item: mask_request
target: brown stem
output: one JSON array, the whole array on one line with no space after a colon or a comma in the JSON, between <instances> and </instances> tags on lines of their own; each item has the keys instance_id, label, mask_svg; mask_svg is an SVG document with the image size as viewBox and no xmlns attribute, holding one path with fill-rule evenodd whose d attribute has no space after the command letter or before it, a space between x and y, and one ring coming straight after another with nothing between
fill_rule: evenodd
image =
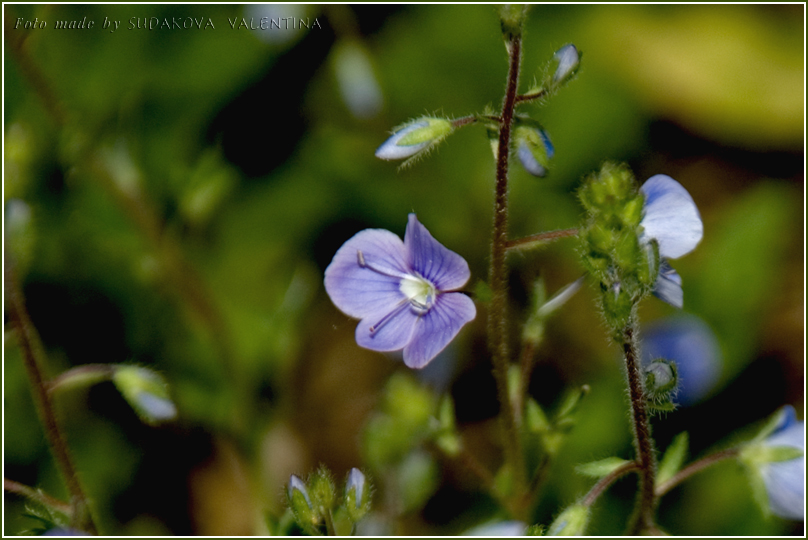
<instances>
[{"instance_id":1,"label":"brown stem","mask_svg":"<svg viewBox=\"0 0 808 540\"><path fill-rule=\"evenodd\" d=\"M633 461L624 464L602 478L594 485L583 499L582 504L590 507L604 491L615 481L626 474L632 471L638 470L638 464Z\"/></svg>"},{"instance_id":2,"label":"brown stem","mask_svg":"<svg viewBox=\"0 0 808 540\"><path fill-rule=\"evenodd\" d=\"M51 395L65 387L69 387L73 383L78 380L99 382L111 379L115 373L115 366L108 364L86 364L69 369L46 383L46 389Z\"/></svg>"},{"instance_id":3,"label":"brown stem","mask_svg":"<svg viewBox=\"0 0 808 540\"><path fill-rule=\"evenodd\" d=\"M4 478L4 490L29 499L49 507L68 516L71 516L71 505L53 497L41 491L12 480Z\"/></svg>"},{"instance_id":4,"label":"brown stem","mask_svg":"<svg viewBox=\"0 0 808 540\"><path fill-rule=\"evenodd\" d=\"M525 237L508 241L507 245L507 249L527 247L531 244L542 242L546 242L562 238L574 236L578 234L578 228L571 228L560 230L550 231L539 233Z\"/></svg>"},{"instance_id":5,"label":"brown stem","mask_svg":"<svg viewBox=\"0 0 808 540\"><path fill-rule=\"evenodd\" d=\"M694 474L726 459L733 458L737 456L739 452L739 448L731 448L712 454L692 463L678 472L667 481L657 486L655 493L657 497L663 496L677 485Z\"/></svg>"},{"instance_id":6,"label":"brown stem","mask_svg":"<svg viewBox=\"0 0 808 540\"><path fill-rule=\"evenodd\" d=\"M524 490L526 482L520 435L509 396L508 383L509 352L508 348L506 314L508 289L507 281L506 255L508 240L508 163L510 144L510 138L517 92L521 57L521 39L518 35L508 44L509 60L509 67L507 87L502 109L497 156L494 221L489 277L493 294L488 316L489 343L493 354L493 372L496 380L500 407L500 420L505 438L506 461L512 469L517 494L521 494Z\"/></svg>"},{"instance_id":7,"label":"brown stem","mask_svg":"<svg viewBox=\"0 0 808 540\"><path fill-rule=\"evenodd\" d=\"M10 258L6 255L5 279L6 301L10 325L15 331L21 350L26 371L31 384L34 399L45 434L70 495L71 503L71 526L92 534L98 533L89 510L88 500L80 484L76 468L68 447L66 438L58 424L52 402L48 393L41 366L45 363L45 356L38 334L29 317L22 292L13 274Z\"/></svg>"},{"instance_id":8,"label":"brown stem","mask_svg":"<svg viewBox=\"0 0 808 540\"><path fill-rule=\"evenodd\" d=\"M637 454L637 462L640 472L640 492L638 498L637 512L629 534L636 535L656 529L653 516L656 500L654 489L656 464L647 411L646 399L642 383L636 343L633 333L633 328L630 324L623 331L623 346L627 372L636 450Z\"/></svg>"},{"instance_id":9,"label":"brown stem","mask_svg":"<svg viewBox=\"0 0 808 540\"><path fill-rule=\"evenodd\" d=\"M453 120L451 122L453 128L458 128L467 125L475 123L479 120L476 116L471 115Z\"/></svg>"}]
</instances>

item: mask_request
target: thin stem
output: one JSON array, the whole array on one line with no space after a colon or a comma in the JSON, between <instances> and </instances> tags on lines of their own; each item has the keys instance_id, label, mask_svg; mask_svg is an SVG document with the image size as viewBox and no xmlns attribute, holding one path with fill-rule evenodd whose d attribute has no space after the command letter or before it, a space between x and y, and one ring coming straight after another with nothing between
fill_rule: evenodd
<instances>
[{"instance_id":1,"label":"thin stem","mask_svg":"<svg viewBox=\"0 0 808 540\"><path fill-rule=\"evenodd\" d=\"M500 418L505 437L506 460L512 469L517 493L522 493L526 483L523 457L520 436L508 390L508 379L509 353L507 339L506 311L508 290L507 283L506 253L508 241L508 163L511 131L517 92L521 57L521 38L517 36L508 44L509 66L507 87L502 110L497 157L494 219L489 276L493 294L488 317L489 342L493 355L493 371L497 384L498 396L501 409Z\"/></svg>"},{"instance_id":2,"label":"thin stem","mask_svg":"<svg viewBox=\"0 0 808 540\"><path fill-rule=\"evenodd\" d=\"M109 380L115 375L115 366L108 364L86 364L69 369L46 383L46 389L51 396L64 389L79 385L87 385Z\"/></svg>"},{"instance_id":3,"label":"thin stem","mask_svg":"<svg viewBox=\"0 0 808 540\"><path fill-rule=\"evenodd\" d=\"M4 478L4 490L26 498L51 508L70 517L72 512L70 505L39 490L9 479Z\"/></svg>"},{"instance_id":4,"label":"thin stem","mask_svg":"<svg viewBox=\"0 0 808 540\"><path fill-rule=\"evenodd\" d=\"M680 483L691 476L709 467L726 459L733 458L737 456L739 452L739 448L731 448L712 454L692 463L678 472L667 481L657 486L655 493L657 497L663 496Z\"/></svg>"},{"instance_id":5,"label":"thin stem","mask_svg":"<svg viewBox=\"0 0 808 540\"><path fill-rule=\"evenodd\" d=\"M543 242L547 242L562 238L575 236L579 233L577 228L566 229L544 232L517 239L511 240L507 242L507 249L511 249L528 247L532 244Z\"/></svg>"},{"instance_id":6,"label":"thin stem","mask_svg":"<svg viewBox=\"0 0 808 540\"><path fill-rule=\"evenodd\" d=\"M22 353L24 363L31 385L34 399L47 439L70 494L71 504L71 526L92 534L98 533L89 510L88 500L80 484L76 468L67 444L66 438L58 424L42 371L41 366L45 363L44 354L39 337L26 309L23 294L13 274L10 258L6 256L5 278L6 298L10 324L15 330Z\"/></svg>"},{"instance_id":7,"label":"thin stem","mask_svg":"<svg viewBox=\"0 0 808 540\"><path fill-rule=\"evenodd\" d=\"M336 530L334 524L333 517L331 509L328 509L325 513L325 522L328 536L336 536Z\"/></svg>"},{"instance_id":8,"label":"thin stem","mask_svg":"<svg viewBox=\"0 0 808 540\"><path fill-rule=\"evenodd\" d=\"M636 450L637 454L637 462L640 472L640 489L637 512L630 531L630 535L637 535L655 529L653 516L656 500L654 489L656 464L647 411L646 399L641 378L637 349L632 326L628 325L623 331L623 346L627 372Z\"/></svg>"},{"instance_id":9,"label":"thin stem","mask_svg":"<svg viewBox=\"0 0 808 540\"><path fill-rule=\"evenodd\" d=\"M624 464L602 478L594 485L583 499L582 504L590 507L604 491L615 481L626 474L633 471L638 470L638 464L633 461Z\"/></svg>"},{"instance_id":10,"label":"thin stem","mask_svg":"<svg viewBox=\"0 0 808 540\"><path fill-rule=\"evenodd\" d=\"M477 122L478 120L477 116L472 115L460 118L451 121L452 127L457 128L467 125L472 124Z\"/></svg>"},{"instance_id":11,"label":"thin stem","mask_svg":"<svg viewBox=\"0 0 808 540\"><path fill-rule=\"evenodd\" d=\"M525 94L517 96L516 101L518 103L528 102L537 100L545 97L548 93L546 89L541 89L538 91L533 93Z\"/></svg>"}]
</instances>

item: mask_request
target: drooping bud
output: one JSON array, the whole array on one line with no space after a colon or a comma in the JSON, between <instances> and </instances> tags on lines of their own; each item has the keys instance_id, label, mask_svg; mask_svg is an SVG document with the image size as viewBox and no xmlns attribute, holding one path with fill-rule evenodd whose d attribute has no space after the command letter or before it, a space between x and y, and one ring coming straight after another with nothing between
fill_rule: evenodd
<instances>
[{"instance_id":1,"label":"drooping bud","mask_svg":"<svg viewBox=\"0 0 808 540\"><path fill-rule=\"evenodd\" d=\"M370 509L371 487L364 474L358 468L352 468L349 473L345 489L345 507L349 517L353 522L357 522L365 516Z\"/></svg>"},{"instance_id":2,"label":"drooping bud","mask_svg":"<svg viewBox=\"0 0 808 540\"><path fill-rule=\"evenodd\" d=\"M549 527L547 532L547 536L580 536L584 535L587 527L590 513L589 507L581 504L576 504L569 507L562 512Z\"/></svg>"},{"instance_id":3,"label":"drooping bud","mask_svg":"<svg viewBox=\"0 0 808 540\"><path fill-rule=\"evenodd\" d=\"M174 419L177 415L177 410L169 395L167 384L161 375L154 371L138 366L127 365L116 368L112 379L115 385L133 409L144 422L151 424L156 424Z\"/></svg>"},{"instance_id":4,"label":"drooping bud","mask_svg":"<svg viewBox=\"0 0 808 540\"><path fill-rule=\"evenodd\" d=\"M580 54L574 44L567 44L558 50L554 55L553 60L555 67L552 78L553 85L559 86L569 81L575 74L580 64Z\"/></svg>"},{"instance_id":5,"label":"drooping bud","mask_svg":"<svg viewBox=\"0 0 808 540\"><path fill-rule=\"evenodd\" d=\"M527 172L537 177L544 177L547 173L550 159L554 156L554 148L546 132L535 122L519 119L514 132L514 137L520 162Z\"/></svg>"},{"instance_id":6,"label":"drooping bud","mask_svg":"<svg viewBox=\"0 0 808 540\"><path fill-rule=\"evenodd\" d=\"M409 158L421 152L438 143L455 129L448 119L432 117L423 117L396 129L391 137L386 140L376 151L375 156L385 160L395 160Z\"/></svg>"},{"instance_id":7,"label":"drooping bud","mask_svg":"<svg viewBox=\"0 0 808 540\"><path fill-rule=\"evenodd\" d=\"M336 45L333 52L334 69L343 100L353 115L362 119L374 117L381 110L383 103L382 93L376 78L369 54L359 41L352 40L343 40Z\"/></svg>"}]
</instances>

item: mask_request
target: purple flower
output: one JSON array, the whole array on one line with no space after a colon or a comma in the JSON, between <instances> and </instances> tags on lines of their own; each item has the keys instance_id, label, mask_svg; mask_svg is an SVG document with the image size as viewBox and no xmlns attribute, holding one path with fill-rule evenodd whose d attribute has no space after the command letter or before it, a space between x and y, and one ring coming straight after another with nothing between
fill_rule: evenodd
<instances>
[{"instance_id":1,"label":"purple flower","mask_svg":"<svg viewBox=\"0 0 808 540\"><path fill-rule=\"evenodd\" d=\"M774 514L787 519L804 520L804 496L805 460L804 456L786 461L767 462L759 467L762 475L768 496L770 509ZM769 447L777 447L786 446L795 448L804 452L804 422L797 420L794 408L789 405L781 409L782 414L780 423L773 433L762 443Z\"/></svg>"},{"instance_id":2,"label":"purple flower","mask_svg":"<svg viewBox=\"0 0 808 540\"><path fill-rule=\"evenodd\" d=\"M410 213L404 241L388 230L370 229L359 232L339 249L325 272L325 287L333 303L348 316L361 319L356 331L356 342L364 348L384 352L403 350L404 363L411 368L422 368L446 347L464 325L474 319L477 311L473 302L467 295L455 291L468 281L471 273L465 260L436 241L414 215Z\"/></svg>"},{"instance_id":3,"label":"purple flower","mask_svg":"<svg viewBox=\"0 0 808 540\"><path fill-rule=\"evenodd\" d=\"M692 251L703 238L703 225L697 207L687 190L675 180L665 175L655 175L646 181L640 189L645 197L643 208L643 218L640 224L643 229L640 238L641 242L648 243L653 239L658 242L660 259L659 274L653 292L658 298L678 308L683 306L682 279L668 263L666 259L676 259Z\"/></svg>"}]
</instances>

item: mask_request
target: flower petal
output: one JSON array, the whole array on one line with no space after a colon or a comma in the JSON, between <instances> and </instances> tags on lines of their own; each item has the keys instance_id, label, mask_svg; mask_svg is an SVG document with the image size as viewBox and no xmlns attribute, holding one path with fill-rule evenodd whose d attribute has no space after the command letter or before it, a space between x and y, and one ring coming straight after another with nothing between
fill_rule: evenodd
<instances>
[{"instance_id":1,"label":"flower petal","mask_svg":"<svg viewBox=\"0 0 808 540\"><path fill-rule=\"evenodd\" d=\"M473 301L463 293L446 293L438 296L434 305L427 313L419 318L413 332L411 340L404 350L404 362L409 368L420 369L426 365L445 348L465 324L473 320L476 315L476 308Z\"/></svg>"},{"instance_id":2,"label":"flower petal","mask_svg":"<svg viewBox=\"0 0 808 540\"><path fill-rule=\"evenodd\" d=\"M408 134L416 130L428 127L429 123L424 121L411 124L396 132L383 143L375 152L375 156L380 159L389 160L403 159L414 155L428 146L432 141L427 141L412 145L399 145L398 143Z\"/></svg>"},{"instance_id":3,"label":"flower petal","mask_svg":"<svg viewBox=\"0 0 808 540\"><path fill-rule=\"evenodd\" d=\"M547 172L546 168L540 164L531 151L527 144L523 142L519 147L517 154L520 161L524 169L533 176L540 177L544 177Z\"/></svg>"},{"instance_id":4,"label":"flower petal","mask_svg":"<svg viewBox=\"0 0 808 540\"><path fill-rule=\"evenodd\" d=\"M361 320L356 329L355 337L358 345L371 350L386 352L401 350L411 342L413 331L419 318L418 314L414 312L407 300L403 299L400 304L390 306L369 314Z\"/></svg>"},{"instance_id":5,"label":"flower petal","mask_svg":"<svg viewBox=\"0 0 808 540\"><path fill-rule=\"evenodd\" d=\"M697 207L687 190L676 181L665 175L655 175L643 184L641 190L645 196L644 215L641 224L644 230L642 236L647 241L652 238L658 240L660 256L675 259L692 251L703 237L703 225Z\"/></svg>"},{"instance_id":6,"label":"flower petal","mask_svg":"<svg viewBox=\"0 0 808 540\"><path fill-rule=\"evenodd\" d=\"M653 293L659 299L673 306L681 309L683 306L683 298L682 279L674 269L664 259L660 259L659 274L654 286Z\"/></svg>"},{"instance_id":7,"label":"flower petal","mask_svg":"<svg viewBox=\"0 0 808 540\"><path fill-rule=\"evenodd\" d=\"M446 291L455 290L465 285L471 274L467 263L460 255L451 251L435 240L429 232L417 219L416 215L411 213L409 219L404 241L409 268L415 271L434 285L438 291Z\"/></svg>"},{"instance_id":8,"label":"flower petal","mask_svg":"<svg viewBox=\"0 0 808 540\"><path fill-rule=\"evenodd\" d=\"M799 458L781 462L768 463L761 469L769 499L770 508L774 514L787 519L804 520L804 495L805 459L804 455ZM781 446L790 446L804 451L804 422L797 420L793 407L786 405L780 424L774 434L766 439L765 444L772 447Z\"/></svg>"},{"instance_id":9,"label":"flower petal","mask_svg":"<svg viewBox=\"0 0 808 540\"><path fill-rule=\"evenodd\" d=\"M389 231L380 229L368 229L358 233L346 242L336 253L332 261L325 271L325 287L333 303L347 315L356 318L363 318L367 315L382 310L391 311L403 297L399 289L400 277L395 276L408 273L405 258L404 244L398 236ZM374 269L359 264L359 251L365 262Z\"/></svg>"}]
</instances>

